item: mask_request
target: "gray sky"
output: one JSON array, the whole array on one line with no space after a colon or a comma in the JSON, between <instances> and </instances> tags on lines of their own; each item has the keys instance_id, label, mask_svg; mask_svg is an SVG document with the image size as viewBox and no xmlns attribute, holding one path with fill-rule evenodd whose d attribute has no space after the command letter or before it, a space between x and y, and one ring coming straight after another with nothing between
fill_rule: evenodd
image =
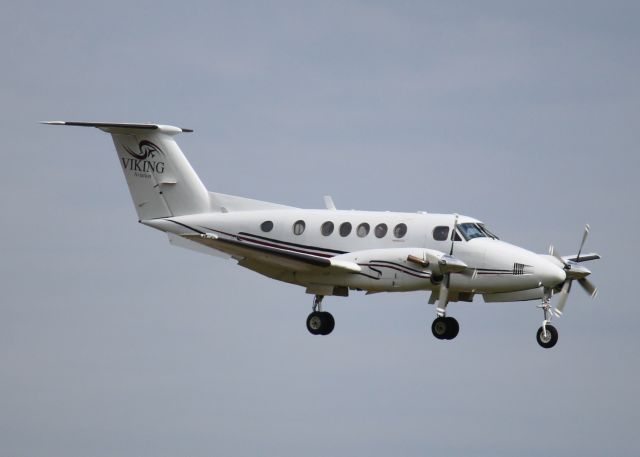
<instances>
[{"instance_id":1,"label":"gray sky","mask_svg":"<svg viewBox=\"0 0 640 457\"><path fill-rule=\"evenodd\" d=\"M10 456L325 456L329 455L566 456L639 455L640 437L638 298L635 292L639 216L637 196L640 61L638 55L640 9L637 2L130 2L61 2L10 2L3 5L0 21L2 69L0 76L1 133L0 203L4 220L0 245L0 454ZM552 351L543 351L534 340L542 315L533 302L508 304L453 304L450 311L461 323L460 335L451 343L435 340L428 329L435 313L423 293L328 298L324 303L338 321L330 338L311 337L303 325L312 303L302 288L272 281L225 261L171 247L162 234L138 225L109 136L92 129L57 128L35 124L46 119L163 122L196 129L177 139L209 189L305 207L322 207L322 195L330 193L340 208L456 212L479 218L504 239L542 253L553 243L563 253L575 253L586 221L593 229L586 249L600 252L605 259L590 266L601 294L593 302L576 286L558 326L561 340Z\"/></svg>"}]
</instances>

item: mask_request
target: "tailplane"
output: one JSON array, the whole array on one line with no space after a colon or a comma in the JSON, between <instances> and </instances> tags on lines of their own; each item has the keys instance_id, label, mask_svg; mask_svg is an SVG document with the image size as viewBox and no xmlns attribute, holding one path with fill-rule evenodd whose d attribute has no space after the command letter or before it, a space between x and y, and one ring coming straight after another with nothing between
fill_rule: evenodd
<instances>
[{"instance_id":1,"label":"tailplane","mask_svg":"<svg viewBox=\"0 0 640 457\"><path fill-rule=\"evenodd\" d=\"M274 203L208 191L180 149L174 138L177 134L193 130L166 125L152 124L50 121L43 124L94 127L112 135L120 164L123 170L139 221L209 212L225 212L283 209L291 207Z\"/></svg>"},{"instance_id":2,"label":"tailplane","mask_svg":"<svg viewBox=\"0 0 640 457\"><path fill-rule=\"evenodd\" d=\"M111 134L130 192L139 220L145 220L206 212L211 210L209 193L174 140L175 135L193 130L158 124L133 124L111 123L74 122L52 121L45 124L94 127Z\"/></svg>"}]
</instances>

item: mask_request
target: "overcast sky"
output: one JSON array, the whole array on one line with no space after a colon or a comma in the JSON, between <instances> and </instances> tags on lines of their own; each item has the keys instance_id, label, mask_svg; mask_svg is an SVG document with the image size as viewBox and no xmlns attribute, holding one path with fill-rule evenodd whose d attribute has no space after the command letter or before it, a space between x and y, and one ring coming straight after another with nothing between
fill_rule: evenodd
<instances>
[{"instance_id":1,"label":"overcast sky","mask_svg":"<svg viewBox=\"0 0 640 457\"><path fill-rule=\"evenodd\" d=\"M257 2L5 1L0 16L1 59L0 84L0 203L3 216L0 258L0 455L16 457L127 456L515 456L628 456L640 453L640 344L637 275L639 210L637 185L640 120L640 9L637 2L410 2ZM171 247L163 235L138 224L109 136L97 130L41 126L36 121L54 119L167 123L196 130L177 139L208 189L304 207L322 207L322 195L331 194L339 208L462 213L482 219L501 238L541 253L552 243L564 254L576 253L585 222L592 226L586 250L599 252L604 258L589 265L601 293L594 302L575 286L563 318L554 321L561 335L553 351L539 348L534 337L543 317L535 302L485 305L482 300L449 306L462 327L455 341L437 341L428 329L436 313L424 293L362 295L326 298L325 305L337 319L330 337L312 337L304 326L313 301L302 288L272 281L223 260Z\"/></svg>"}]
</instances>

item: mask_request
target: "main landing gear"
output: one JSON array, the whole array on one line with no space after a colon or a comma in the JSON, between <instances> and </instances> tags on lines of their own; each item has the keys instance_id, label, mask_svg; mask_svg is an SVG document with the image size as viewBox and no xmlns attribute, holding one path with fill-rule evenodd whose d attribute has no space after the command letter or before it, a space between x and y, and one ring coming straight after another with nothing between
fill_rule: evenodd
<instances>
[{"instance_id":1,"label":"main landing gear","mask_svg":"<svg viewBox=\"0 0 640 457\"><path fill-rule=\"evenodd\" d=\"M306 324L309 332L315 335L329 335L333 330L335 325L335 321L332 315L328 312L322 311L322 307L321 304L324 296L316 295L314 299L313 312L308 316Z\"/></svg>"},{"instance_id":2,"label":"main landing gear","mask_svg":"<svg viewBox=\"0 0 640 457\"><path fill-rule=\"evenodd\" d=\"M551 290L545 288L542 305L537 306L542 309L544 314L544 318L542 326L537 330L536 338L539 345L544 348L552 348L558 342L558 332L556 328L549 324L552 318L552 314L550 310L551 306L550 304Z\"/></svg>"},{"instance_id":3,"label":"main landing gear","mask_svg":"<svg viewBox=\"0 0 640 457\"><path fill-rule=\"evenodd\" d=\"M459 326L458 322L455 318L451 317L440 316L435 319L432 324L431 329L434 336L439 339L446 340L450 340L455 338L458 334L459 330Z\"/></svg>"},{"instance_id":4,"label":"main landing gear","mask_svg":"<svg viewBox=\"0 0 640 457\"><path fill-rule=\"evenodd\" d=\"M449 278L445 277L442 281L440 287L438 304L436 308L437 317L433 322L431 326L431 331L436 338L442 340L450 340L455 338L459 332L459 326L458 322L455 318L446 316L446 311L449 300L448 299L448 286Z\"/></svg>"}]
</instances>

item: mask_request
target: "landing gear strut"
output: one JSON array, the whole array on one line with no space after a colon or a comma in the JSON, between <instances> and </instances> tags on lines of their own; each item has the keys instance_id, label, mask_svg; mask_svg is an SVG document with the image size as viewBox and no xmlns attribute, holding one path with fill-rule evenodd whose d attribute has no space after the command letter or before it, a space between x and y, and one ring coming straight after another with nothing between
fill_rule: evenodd
<instances>
[{"instance_id":1,"label":"landing gear strut","mask_svg":"<svg viewBox=\"0 0 640 457\"><path fill-rule=\"evenodd\" d=\"M432 333L437 339L446 340L454 339L459 334L459 326L458 322L455 318L446 316L446 311L448 303L448 293L450 276L448 273L441 282L440 287L438 303L436 309L437 318L433 322L431 326Z\"/></svg>"},{"instance_id":2,"label":"landing gear strut","mask_svg":"<svg viewBox=\"0 0 640 457\"><path fill-rule=\"evenodd\" d=\"M308 317L306 323L308 331L312 334L317 335L329 335L333 330L335 325L335 321L332 315L328 312L322 311L322 301L324 296L320 295L316 295L314 299L313 309L312 313Z\"/></svg>"},{"instance_id":3,"label":"landing gear strut","mask_svg":"<svg viewBox=\"0 0 640 457\"><path fill-rule=\"evenodd\" d=\"M536 338L539 345L544 348L552 348L558 342L558 332L556 328L550 324L552 317L550 301L551 293L551 289L545 288L544 292L543 303L537 307L542 309L544 314L544 318L542 326L537 330Z\"/></svg>"}]
</instances>

